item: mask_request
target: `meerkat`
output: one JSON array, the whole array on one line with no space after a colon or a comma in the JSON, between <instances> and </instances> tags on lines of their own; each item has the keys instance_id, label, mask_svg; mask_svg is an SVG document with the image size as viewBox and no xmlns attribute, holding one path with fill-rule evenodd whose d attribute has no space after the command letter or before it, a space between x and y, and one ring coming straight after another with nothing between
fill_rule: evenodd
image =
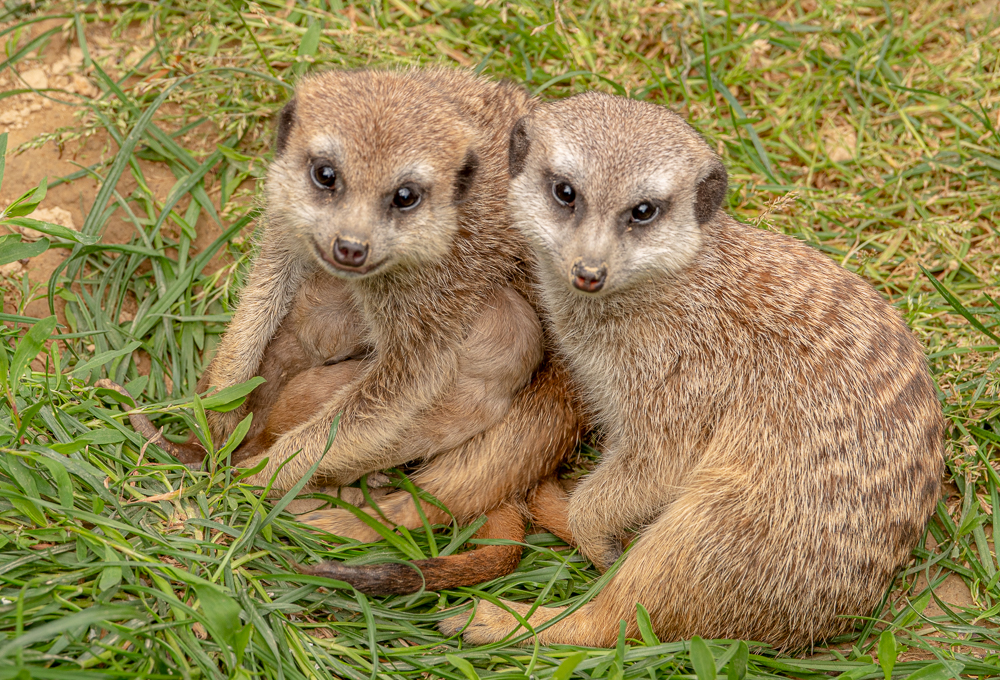
<instances>
[{"instance_id":1,"label":"meerkat","mask_svg":"<svg viewBox=\"0 0 1000 680\"><path fill-rule=\"evenodd\" d=\"M536 254L539 291L560 350L606 438L600 463L568 497L566 525L578 547L600 570L607 570L622 554L622 539L630 528L642 528L611 580L591 602L544 628L563 608L540 608L528 620L540 643L613 646L623 619L636 637L636 604L643 604L661 641L702 637L756 640L780 648L796 648L851 628L851 617L869 615L917 543L938 500L943 469L943 416L921 348L897 313L867 283L796 239L736 222L722 210L728 176L719 158L689 125L664 107L600 94L587 94L542 106L514 127L511 137L511 208L514 225L529 238ZM517 630L518 622L506 609L480 601L473 616L464 613L441 622L441 629L473 643L495 642ZM505 606L525 616L529 606L508 602Z\"/></svg>"},{"instance_id":2,"label":"meerkat","mask_svg":"<svg viewBox=\"0 0 1000 680\"><path fill-rule=\"evenodd\" d=\"M506 209L508 131L534 104L523 88L443 68L405 71L333 71L304 79L279 117L276 151L266 182L267 213L260 250L232 321L207 372L205 384L221 388L243 382L260 373L268 345L281 328L303 283L313 277L337 278L350 294L373 352L352 382L329 393L309 420L281 434L266 450L241 462L246 468L267 462L250 481L280 490L292 487L318 460L317 483L340 487L372 472L404 463L423 462L411 479L464 522L523 495L572 451L583 423L564 365L548 355L525 264L531 255L522 236L510 227ZM434 504L422 501L419 509L409 493L395 492L380 500L380 513L365 509L373 518L410 528L451 518ZM374 541L378 534L347 510L335 509L307 514L305 521L341 536ZM246 405L228 413L208 413L213 440L224 441L247 412ZM324 455L332 424L339 414L338 434Z\"/></svg>"}]
</instances>

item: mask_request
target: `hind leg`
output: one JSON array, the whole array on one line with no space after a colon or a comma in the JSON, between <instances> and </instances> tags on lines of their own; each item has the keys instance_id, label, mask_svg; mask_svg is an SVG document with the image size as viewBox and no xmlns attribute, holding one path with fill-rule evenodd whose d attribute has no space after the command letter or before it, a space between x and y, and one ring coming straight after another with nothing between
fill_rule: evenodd
<instances>
[{"instance_id":1,"label":"hind leg","mask_svg":"<svg viewBox=\"0 0 1000 680\"><path fill-rule=\"evenodd\" d=\"M648 602L640 599L639 582L657 580L658 575L639 568L639 562L646 563L641 556L650 549L649 542L656 537L651 532L633 548L616 575L594 599L569 616L536 634L541 644L567 644L586 647L609 647L614 645L619 631L619 620L628 621L628 635L637 635L635 620L635 603L640 601L652 611ZM517 613L521 619L526 619L532 630L536 629L565 611L566 607L538 607L528 619L531 603L503 601L503 607L481 600L477 602L475 612L464 612L443 620L438 625L439 631L449 636L461 633L467 643L477 645L494 643L526 632L525 628L507 608ZM521 644L533 642L531 637Z\"/></svg>"},{"instance_id":2,"label":"hind leg","mask_svg":"<svg viewBox=\"0 0 1000 680\"><path fill-rule=\"evenodd\" d=\"M529 386L519 393L502 421L452 450L434 457L411 478L415 485L435 497L462 523L470 521L509 498L522 494L554 471L575 446L581 427L578 409L567 386L567 377L560 365L551 364L542 369ZM302 520L337 535L365 541L379 540L378 533L347 510L331 509L306 514ZM390 526L400 525L411 529L423 526L413 495L405 492L389 493L378 503ZM450 520L448 514L429 502L421 501L421 507L431 523L444 523ZM384 521L375 509L369 508L364 511L379 521Z\"/></svg>"},{"instance_id":3,"label":"hind leg","mask_svg":"<svg viewBox=\"0 0 1000 680\"><path fill-rule=\"evenodd\" d=\"M335 364L307 368L285 379L281 389L271 399L270 403L262 404L259 411L254 411L255 423L260 412L260 424L256 427L252 426L245 440L232 456L235 463L263 454L283 434L306 422L328 401L354 381L368 363L362 360L347 360Z\"/></svg>"},{"instance_id":4,"label":"hind leg","mask_svg":"<svg viewBox=\"0 0 1000 680\"><path fill-rule=\"evenodd\" d=\"M621 619L627 622L629 636L637 636L636 603L642 603L649 612L655 633L664 641L683 639L696 634L708 638L750 639L788 649L843 630L851 622L843 616L868 614L893 573L870 562L880 549L835 525L825 526L817 510L809 508L810 497L781 497L753 485L753 475L719 470L692 476L692 484L644 531L613 578L594 599L569 616L538 633L540 643L608 647L615 643ZM464 636L468 643L483 644L502 640L519 625L512 615L489 603L480 602L471 623L467 612L443 621L438 626L445 634L456 634L468 623ZM534 628L551 619L564 608L539 608L529 621ZM851 521L870 522L862 506ZM516 611L528 611L525 604L513 604Z\"/></svg>"},{"instance_id":5,"label":"hind leg","mask_svg":"<svg viewBox=\"0 0 1000 680\"><path fill-rule=\"evenodd\" d=\"M656 628L662 639L679 638L679 631L686 628L682 620L670 621L671 611L681 609L673 606L673 602L684 601L692 608L698 608L699 603L694 596L695 587L679 588L678 575L689 567L678 560L684 553L683 547L678 551L671 549L686 528L676 526L675 513L668 512L651 526L627 555L618 572L597 596L574 613L538 633L537 637L542 644L566 644L589 647L611 647L616 641L621 619L627 622L629 635L636 636L635 605L640 601L661 624ZM503 640L518 628L516 635L525 632L514 616L500 607L481 600L471 620L468 612L440 621L438 628L447 635L455 635L464 629L463 637L469 644L486 644ZM565 607L539 607L527 622L535 629L564 611ZM530 608L530 604L503 602L506 606L524 616ZM672 629L675 633L662 638L666 628ZM675 611L672 616L683 618L683 611Z\"/></svg>"},{"instance_id":6,"label":"hind leg","mask_svg":"<svg viewBox=\"0 0 1000 680\"><path fill-rule=\"evenodd\" d=\"M528 510L532 521L536 527L544 528L572 547L576 544L568 523L569 495L564 487L554 475L541 481L538 486L529 493L527 500Z\"/></svg>"}]
</instances>

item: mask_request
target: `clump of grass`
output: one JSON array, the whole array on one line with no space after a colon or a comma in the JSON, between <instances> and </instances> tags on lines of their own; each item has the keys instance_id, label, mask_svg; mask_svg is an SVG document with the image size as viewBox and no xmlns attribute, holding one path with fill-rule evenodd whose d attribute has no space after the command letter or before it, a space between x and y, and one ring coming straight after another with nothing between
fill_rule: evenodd
<instances>
[{"instance_id":1,"label":"clump of grass","mask_svg":"<svg viewBox=\"0 0 1000 680\"><path fill-rule=\"evenodd\" d=\"M987 4L805 1L752 9L725 0L671 3L498 1L207 3L174 4L8 5L0 34L11 36L3 68L22 69L59 34L79 44L101 96L86 104L79 130L97 130L117 152L61 182L89 176L101 182L79 235L48 233L69 256L43 293L63 323L23 315L31 290L19 287L22 308L3 317L0 381L0 678L93 676L318 678L431 677L754 677L938 678L999 676L1000 570L996 558L1000 488L996 460L1000 443L1000 246L996 227L1000 170L998 18ZM336 543L305 529L275 503L258 499L218 455L204 472L190 472L141 440L124 422L118 396L91 386L102 375L122 383L170 431L200 427L199 407L189 397L236 298L257 213L256 186L269 152L270 121L296 79L312 69L414 63L456 64L517 81L544 97L560 97L591 87L670 105L688 117L722 153L732 174L730 207L739 218L801 237L866 278L893 301L924 343L950 424L948 492L910 566L886 594L884 606L842 638L790 657L753 644L697 640L661 643L648 631L609 650L494 646L468 649L433 628L448 608L481 596L569 604L590 593L598 573L549 534L531 536L517 572L480 587L377 600L293 571L292 562L323 559L412 558L453 549L464 537L457 529L407 533L371 547ZM167 196L156 196L143 170L151 163L166 166L177 180ZM129 244L104 243L100 238L111 217L127 220L136 232ZM969 592L965 606L938 597L945 578ZM55 30L36 28L46 16L60 19Z\"/></svg>"}]
</instances>

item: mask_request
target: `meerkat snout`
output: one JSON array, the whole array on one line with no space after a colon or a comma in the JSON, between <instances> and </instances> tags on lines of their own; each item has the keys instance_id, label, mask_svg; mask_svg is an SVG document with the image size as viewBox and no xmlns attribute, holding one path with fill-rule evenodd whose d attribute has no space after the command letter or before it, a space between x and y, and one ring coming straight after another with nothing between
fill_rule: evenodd
<instances>
[{"instance_id":1,"label":"meerkat snout","mask_svg":"<svg viewBox=\"0 0 1000 680\"><path fill-rule=\"evenodd\" d=\"M579 290L584 292L593 293L600 291L604 285L607 275L607 265L603 262L596 265L581 259L576 262L572 269L572 285Z\"/></svg>"},{"instance_id":2,"label":"meerkat snout","mask_svg":"<svg viewBox=\"0 0 1000 680\"><path fill-rule=\"evenodd\" d=\"M331 249L334 259L338 264L349 267L361 267L367 258L370 244L348 237L339 236L334 239Z\"/></svg>"}]
</instances>

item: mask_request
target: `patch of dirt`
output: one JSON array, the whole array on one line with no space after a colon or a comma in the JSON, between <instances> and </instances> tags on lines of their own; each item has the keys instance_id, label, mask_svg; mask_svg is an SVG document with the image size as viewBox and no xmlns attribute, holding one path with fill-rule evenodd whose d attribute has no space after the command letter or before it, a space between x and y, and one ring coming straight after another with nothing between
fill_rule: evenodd
<instances>
[{"instance_id":1,"label":"patch of dirt","mask_svg":"<svg viewBox=\"0 0 1000 680\"><path fill-rule=\"evenodd\" d=\"M90 164L100 159L100 144L98 140L90 140L74 154L64 153L52 143L19 155L16 148L42 134L75 124L75 106L55 102L38 94L27 93L0 100L0 133L8 132L6 168L0 193L0 206L5 206L36 186L44 177L51 181L80 169L74 163ZM29 85L38 89L60 85L73 85L75 75L80 83L79 89L92 94L95 87L80 73L82 54L78 48L72 53L65 41L53 39L44 50L42 58L30 62L30 69L22 65L19 79L8 69L0 76L0 90L21 89ZM96 183L91 179L52 187L39 209L31 217L77 227L84 222L84 206L92 202L96 192ZM51 249L27 262L15 262L5 267L3 272L4 312L15 313L20 299L18 280L26 272L32 284L45 283L66 254L60 249ZM44 316L48 314L46 303L37 301L28 305L27 314ZM33 34L49 30L55 22L43 22L34 27Z\"/></svg>"},{"instance_id":2,"label":"patch of dirt","mask_svg":"<svg viewBox=\"0 0 1000 680\"><path fill-rule=\"evenodd\" d=\"M71 21L56 19L34 23L18 43L24 45L32 38L54 27L63 27L34 53L0 75L0 92L31 87L39 90L51 88L43 93L23 93L0 100L0 133L8 133L6 169L0 189L0 208L7 205L46 179L49 183L115 156L118 147L104 130L87 130L83 136L60 144L53 139L19 150L24 145L35 142L42 136L79 126L87 103L102 96L92 72L85 69L82 49L76 43ZM100 185L92 175L52 187L37 210L30 217L78 229L83 225ZM30 260L13 263L0 271L4 313L16 313L21 300L21 277L26 274L31 286L44 285L66 256L65 248L53 248ZM104 68L112 74L126 66L129 58L152 45L152 36L138 29L115 44L106 26L94 25L88 32L89 50L95 60L109 59ZM177 180L166 164L138 161L145 182L161 205ZM108 243L127 243L135 234L134 226L118 210L107 222L101 239ZM196 226L198 236L191 248L195 253L220 236L221 228L202 214ZM121 196L129 196L139 186L135 177L126 170L116 188ZM24 311L28 316L46 316L50 313L45 299L33 299ZM170 223L164 225L164 233L176 238L178 230ZM186 197L175 210L182 213L188 203Z\"/></svg>"}]
</instances>

